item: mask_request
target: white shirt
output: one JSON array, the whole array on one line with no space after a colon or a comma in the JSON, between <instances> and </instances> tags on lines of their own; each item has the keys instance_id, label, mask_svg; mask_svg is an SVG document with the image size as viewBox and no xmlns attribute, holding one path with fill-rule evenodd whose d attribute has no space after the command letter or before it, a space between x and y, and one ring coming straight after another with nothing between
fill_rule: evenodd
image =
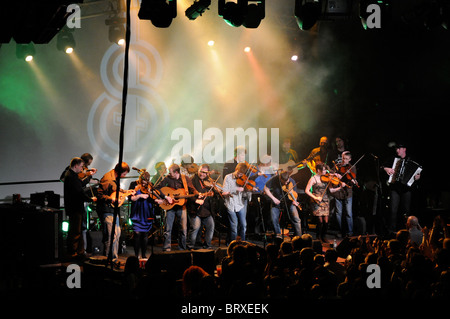
<instances>
[{"instance_id":1,"label":"white shirt","mask_svg":"<svg viewBox=\"0 0 450 319\"><path fill-rule=\"evenodd\" d=\"M238 186L236 180L233 176L233 172L229 174L224 177L223 190L225 192L229 192L232 196L225 197L224 203L226 207L229 211L237 212L246 206L247 200L251 200L251 192L243 191L245 192L238 192L237 190Z\"/></svg>"}]
</instances>

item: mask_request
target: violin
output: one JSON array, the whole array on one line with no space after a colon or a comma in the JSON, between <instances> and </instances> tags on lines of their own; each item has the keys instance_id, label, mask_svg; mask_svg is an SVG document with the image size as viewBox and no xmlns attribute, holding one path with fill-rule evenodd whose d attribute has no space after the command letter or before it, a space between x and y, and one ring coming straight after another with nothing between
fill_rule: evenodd
<instances>
[{"instance_id":1,"label":"violin","mask_svg":"<svg viewBox=\"0 0 450 319\"><path fill-rule=\"evenodd\" d=\"M298 194L293 189L294 186L293 186L292 182L290 182L286 185L284 185L282 186L282 190L288 194L288 197L291 201L296 202L298 197Z\"/></svg>"},{"instance_id":2,"label":"violin","mask_svg":"<svg viewBox=\"0 0 450 319\"><path fill-rule=\"evenodd\" d=\"M246 175L242 175L240 178L236 179L237 186L244 187L244 189L250 191L256 186L256 182L252 180L249 179Z\"/></svg>"},{"instance_id":3,"label":"violin","mask_svg":"<svg viewBox=\"0 0 450 319\"><path fill-rule=\"evenodd\" d=\"M359 187L359 186L356 180L356 174L355 172L351 170L351 166L349 165L343 165L338 167L338 173L343 176L342 177L347 185L350 184Z\"/></svg>"},{"instance_id":4,"label":"violin","mask_svg":"<svg viewBox=\"0 0 450 319\"><path fill-rule=\"evenodd\" d=\"M82 168L84 169L79 173L78 174L79 179L84 180L85 178L93 175L93 173L91 175L90 172L96 172L96 169L88 169L85 167L86 168Z\"/></svg>"},{"instance_id":5,"label":"violin","mask_svg":"<svg viewBox=\"0 0 450 319\"><path fill-rule=\"evenodd\" d=\"M247 164L248 168L248 172L255 173L259 172L262 175L266 178L268 177L263 173L255 166L250 164L246 161L244 162Z\"/></svg>"},{"instance_id":6,"label":"violin","mask_svg":"<svg viewBox=\"0 0 450 319\"><path fill-rule=\"evenodd\" d=\"M327 173L328 174L321 175L320 180L324 183L329 183L334 186L345 186L345 182L344 184L337 176Z\"/></svg>"}]
</instances>

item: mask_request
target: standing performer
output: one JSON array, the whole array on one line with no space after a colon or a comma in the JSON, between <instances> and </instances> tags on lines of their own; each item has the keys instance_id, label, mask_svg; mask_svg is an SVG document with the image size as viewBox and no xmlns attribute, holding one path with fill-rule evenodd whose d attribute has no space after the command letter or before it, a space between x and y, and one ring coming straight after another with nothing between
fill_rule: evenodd
<instances>
[{"instance_id":1,"label":"standing performer","mask_svg":"<svg viewBox=\"0 0 450 319\"><path fill-rule=\"evenodd\" d=\"M343 233L343 227L342 220L344 209L345 207L345 219L347 223L347 235L352 237L353 231L353 212L352 208L353 204L353 190L350 185L357 185L356 178L356 168L350 164L351 158L351 153L348 151L343 151L341 159L342 160L341 164L336 166L337 172L341 178L349 187L344 187L340 190L334 193L333 196L335 198L336 216L338 224L340 228L341 233Z\"/></svg>"},{"instance_id":2,"label":"standing performer","mask_svg":"<svg viewBox=\"0 0 450 319\"><path fill-rule=\"evenodd\" d=\"M157 162L154 167L155 167L156 173L152 178L151 181L155 188L156 187L159 185L159 184L164 178L167 171L167 170L166 166L164 162Z\"/></svg>"},{"instance_id":3,"label":"standing performer","mask_svg":"<svg viewBox=\"0 0 450 319\"><path fill-rule=\"evenodd\" d=\"M311 167L314 171L316 170L315 166L319 163L324 163L325 167L330 164L330 162L334 159L330 158L329 145L328 139L326 136L322 136L324 137L321 137L319 143L319 147L313 149L309 155L303 162L305 163L309 163Z\"/></svg>"},{"instance_id":4,"label":"standing performer","mask_svg":"<svg viewBox=\"0 0 450 319\"><path fill-rule=\"evenodd\" d=\"M275 233L278 236L282 235L279 221L280 219L280 211L284 210L288 215L294 227L294 236L301 236L301 222L297 208L299 207L299 203L297 201L297 190L295 181L289 177L289 172L285 171L281 171L279 174L275 175L268 180L264 187L265 194L272 200L271 215Z\"/></svg>"},{"instance_id":5,"label":"standing performer","mask_svg":"<svg viewBox=\"0 0 450 319\"><path fill-rule=\"evenodd\" d=\"M233 173L238 163L242 163L245 162L245 159L247 151L245 147L243 146L237 146L234 151L234 158L231 160L226 162L224 165L222 173L223 178L224 178L229 174Z\"/></svg>"},{"instance_id":6,"label":"standing performer","mask_svg":"<svg viewBox=\"0 0 450 319\"><path fill-rule=\"evenodd\" d=\"M100 181L98 192L98 202L97 209L103 219L105 252L105 256L109 256L111 243L110 241L114 223L114 204L122 205L121 198L117 199L116 196L117 188L120 188L120 185L117 185L117 176L124 177L129 173L130 169L127 163L122 162L121 165L117 164L114 169L105 174ZM115 224L112 251L111 250L113 260L118 258L119 243L121 231L119 214L117 214ZM121 190L121 193L125 194L125 192Z\"/></svg>"},{"instance_id":7,"label":"standing performer","mask_svg":"<svg viewBox=\"0 0 450 319\"><path fill-rule=\"evenodd\" d=\"M150 195L152 190L148 187L152 187L149 184L150 174L144 170L140 175L135 188L131 184L129 189L134 189L136 192L130 198L132 202L130 218L132 222L134 241L134 248L135 256L139 258L139 252L141 252L140 258L147 258L146 254L148 242L148 233L152 227L155 215L154 209L155 207L155 203L160 204L165 201L162 199L153 199Z\"/></svg>"},{"instance_id":8,"label":"standing performer","mask_svg":"<svg viewBox=\"0 0 450 319\"><path fill-rule=\"evenodd\" d=\"M408 162L410 161L415 164L417 164L408 157L406 153L406 146L403 144L397 144L395 147L396 151L396 155L394 159L386 162L382 167L388 176L392 178L389 184L390 190L390 213L387 225L388 232L394 232L398 230L398 216L400 212L405 217L410 216L411 210L412 190L410 185L407 185L406 181L402 180L405 168ZM420 178L420 170L418 173L414 173L412 177L414 181L419 180ZM394 168L394 162L396 162L396 166Z\"/></svg>"},{"instance_id":9,"label":"standing performer","mask_svg":"<svg viewBox=\"0 0 450 319\"><path fill-rule=\"evenodd\" d=\"M176 199L163 194L164 198L172 207L166 211L166 227L164 233L163 251L171 251L172 228L176 217L178 220L179 226L178 235L178 241L179 249L184 250L188 247L186 246L187 226L187 210L185 204L181 205L176 205ZM185 195L198 193L194 187L190 178L180 173L180 167L176 164L169 165L169 174L161 182L156 189L160 190L164 187L168 187L174 190L183 190L184 188Z\"/></svg>"},{"instance_id":10,"label":"standing performer","mask_svg":"<svg viewBox=\"0 0 450 319\"><path fill-rule=\"evenodd\" d=\"M213 201L211 196L205 196L207 197L195 199L195 203L189 204L189 219L190 227L188 235L188 247L192 249L194 248L199 230L203 225L205 228L205 235L203 248L211 248L211 242L213 237L215 225L212 210ZM199 167L198 172L192 179L192 183L193 185L199 193L207 193L211 191L211 187L208 181L210 168L208 164L203 164Z\"/></svg>"},{"instance_id":11,"label":"standing performer","mask_svg":"<svg viewBox=\"0 0 450 319\"><path fill-rule=\"evenodd\" d=\"M85 215L85 210L84 203L89 202L96 201L96 197L89 198L83 190L83 183L78 175L82 170L84 166L84 162L80 157L76 157L71 160L69 167L64 176L64 199L65 211L69 217L69 229L67 241L67 247L69 256L73 258L76 257L83 257L85 253L85 248L84 239L82 235L82 228L83 218Z\"/></svg>"},{"instance_id":12,"label":"standing performer","mask_svg":"<svg viewBox=\"0 0 450 319\"><path fill-rule=\"evenodd\" d=\"M235 171L225 176L223 186L223 192L222 194L225 198L225 206L227 210L230 227L229 237L228 240L230 242L236 239L239 234L241 240L245 240L247 224L246 218L248 202L251 198L251 192L246 188L248 179L246 175L249 169L247 163L238 163L236 166Z\"/></svg>"},{"instance_id":13,"label":"standing performer","mask_svg":"<svg viewBox=\"0 0 450 319\"><path fill-rule=\"evenodd\" d=\"M338 187L334 188L330 188L330 183L326 180L330 178L325 167L323 163L319 163L316 167L316 175L312 176L308 182L308 183L304 192L314 200L313 205L313 215L317 218L318 222L317 227L317 239L319 239L323 242L328 242L325 238L326 233L328 228L329 206L329 201L328 192L334 193L342 188L342 185Z\"/></svg>"}]
</instances>

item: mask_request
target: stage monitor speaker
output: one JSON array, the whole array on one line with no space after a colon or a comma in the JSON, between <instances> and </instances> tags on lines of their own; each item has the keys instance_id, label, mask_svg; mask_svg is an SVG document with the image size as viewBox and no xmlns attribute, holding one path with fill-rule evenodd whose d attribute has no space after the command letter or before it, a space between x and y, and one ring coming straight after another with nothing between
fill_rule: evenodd
<instances>
[{"instance_id":1,"label":"stage monitor speaker","mask_svg":"<svg viewBox=\"0 0 450 319\"><path fill-rule=\"evenodd\" d=\"M190 251L175 251L171 252L156 253L152 254L149 259L149 262L156 264L155 267L159 267L161 270L166 271L171 274L175 276L177 279L181 279L184 271L192 265L192 256Z\"/></svg>"},{"instance_id":2,"label":"stage monitor speaker","mask_svg":"<svg viewBox=\"0 0 450 319\"><path fill-rule=\"evenodd\" d=\"M196 250L192 251L192 255L193 265L199 266L200 267L211 275L214 275L214 271L216 267L215 260L215 254L214 250L208 249L198 249L200 250Z\"/></svg>"},{"instance_id":3,"label":"stage monitor speaker","mask_svg":"<svg viewBox=\"0 0 450 319\"><path fill-rule=\"evenodd\" d=\"M103 231L87 231L87 235L86 238L87 242L86 246L86 250L88 253L92 253L93 255L97 255L102 254L104 249L103 240Z\"/></svg>"}]
</instances>

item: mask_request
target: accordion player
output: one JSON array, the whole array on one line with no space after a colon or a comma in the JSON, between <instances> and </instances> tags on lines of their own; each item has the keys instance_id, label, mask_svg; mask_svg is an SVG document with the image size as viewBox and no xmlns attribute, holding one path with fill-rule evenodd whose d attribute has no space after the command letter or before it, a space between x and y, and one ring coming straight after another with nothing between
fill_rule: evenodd
<instances>
[{"instance_id":1,"label":"accordion player","mask_svg":"<svg viewBox=\"0 0 450 319\"><path fill-rule=\"evenodd\" d=\"M395 157L392 168L393 171L391 175L389 176L388 183L391 184L398 182L409 187L416 181L415 177L422 172L422 167L416 162L408 158L403 158Z\"/></svg>"}]
</instances>

